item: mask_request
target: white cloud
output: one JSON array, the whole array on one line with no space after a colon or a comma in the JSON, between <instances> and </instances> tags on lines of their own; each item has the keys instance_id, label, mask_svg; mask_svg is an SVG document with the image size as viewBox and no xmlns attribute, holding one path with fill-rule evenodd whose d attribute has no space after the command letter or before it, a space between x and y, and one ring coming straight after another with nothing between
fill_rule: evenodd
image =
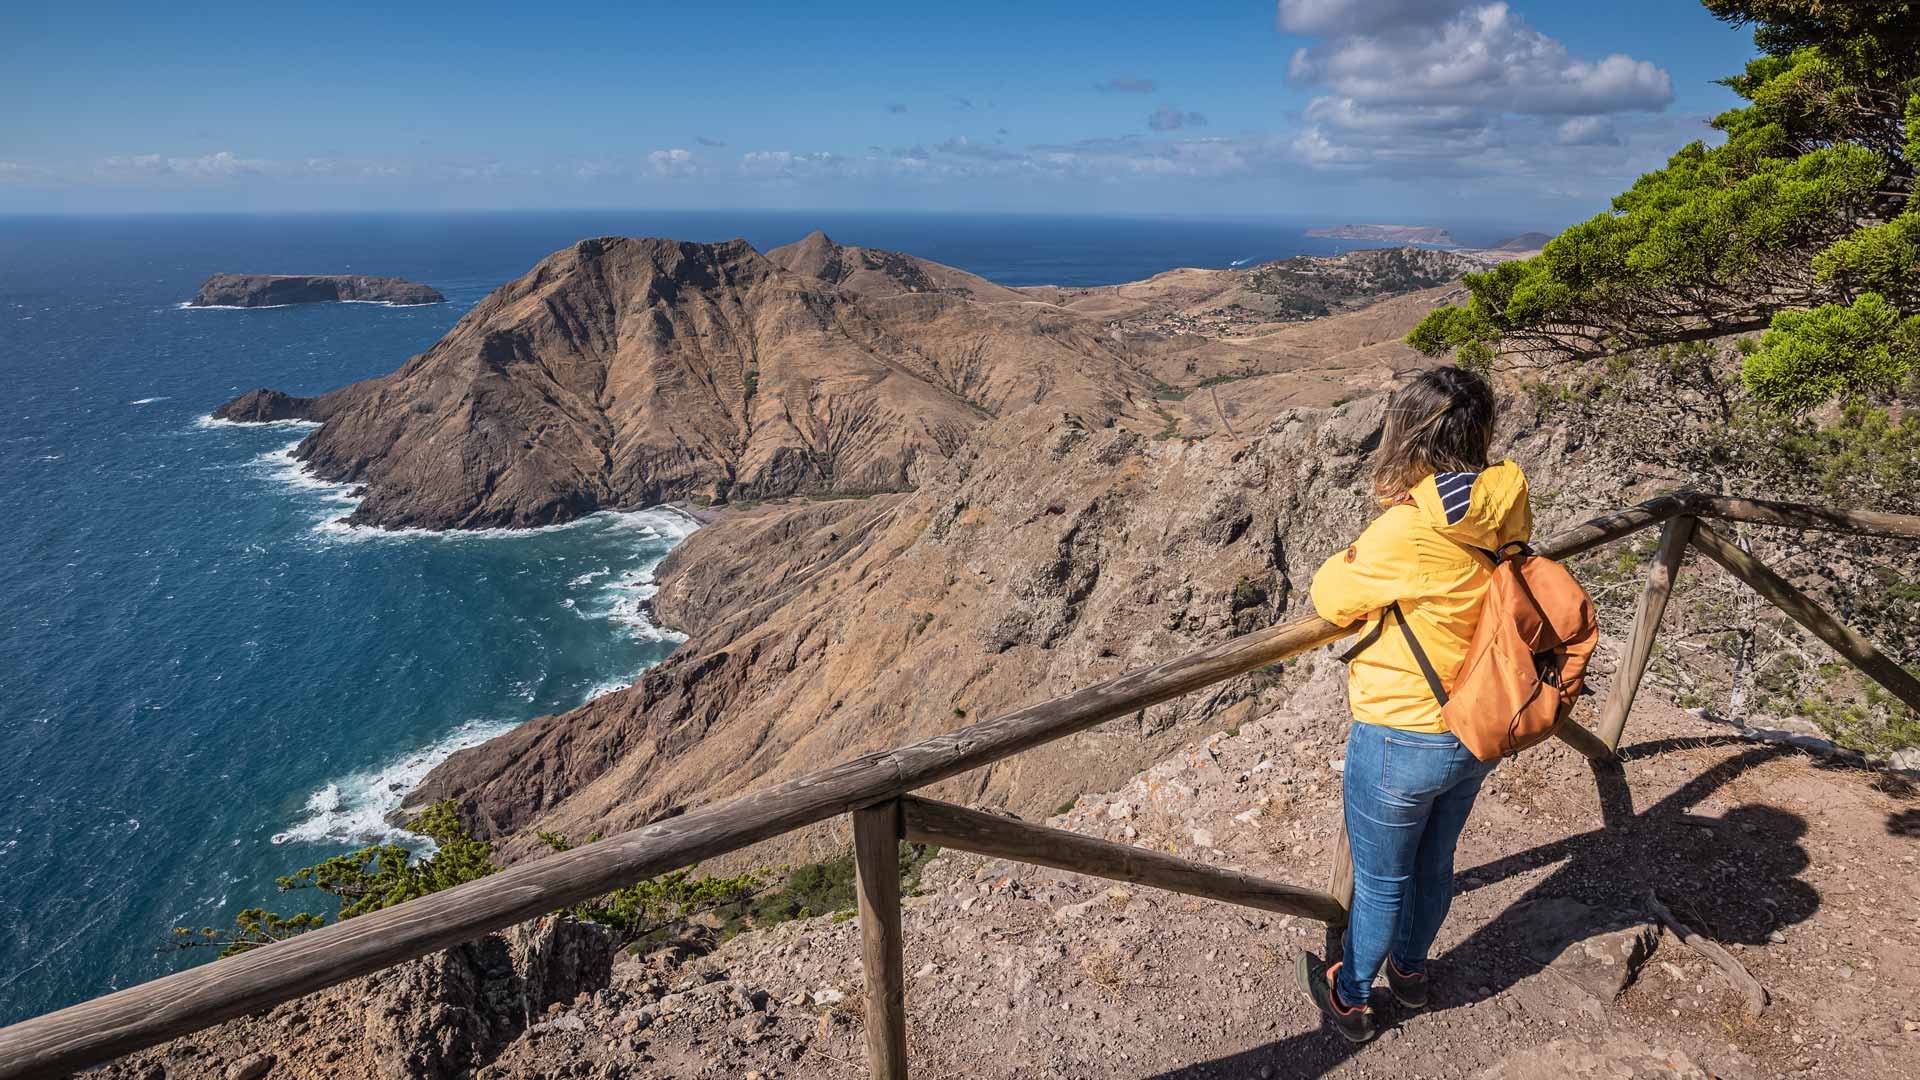
<instances>
[{"instance_id":1,"label":"white cloud","mask_svg":"<svg viewBox=\"0 0 1920 1080\"><path fill-rule=\"evenodd\" d=\"M53 174L42 167L20 162L0 160L0 184L20 185L39 184L53 179Z\"/></svg>"},{"instance_id":2,"label":"white cloud","mask_svg":"<svg viewBox=\"0 0 1920 1080\"><path fill-rule=\"evenodd\" d=\"M1414 166L1457 175L1508 169L1549 173L1567 165L1560 149L1622 145L1612 114L1663 111L1673 100L1672 76L1652 63L1616 53L1596 59L1578 56L1565 44L1530 27L1504 3L1457 0L1280 0L1277 21L1282 29L1319 37L1293 54L1287 74L1292 81L1328 91L1308 103L1291 143L1299 160L1317 167Z\"/></svg>"},{"instance_id":3,"label":"white cloud","mask_svg":"<svg viewBox=\"0 0 1920 1080\"><path fill-rule=\"evenodd\" d=\"M648 167L653 175L663 177L682 177L694 175L700 171L698 163L693 153L685 148L671 148L651 151L647 156Z\"/></svg>"},{"instance_id":4,"label":"white cloud","mask_svg":"<svg viewBox=\"0 0 1920 1080\"><path fill-rule=\"evenodd\" d=\"M1563 43L1531 29L1502 2L1460 9L1453 18L1433 26L1395 26L1335 34L1318 44L1297 50L1288 73L1296 82L1329 88L1333 94L1370 104L1461 105L1527 114L1596 114L1620 111L1664 109L1673 99L1671 75L1654 64L1615 53L1595 61L1574 56Z\"/></svg>"},{"instance_id":5,"label":"white cloud","mask_svg":"<svg viewBox=\"0 0 1920 1080\"><path fill-rule=\"evenodd\" d=\"M165 156L158 154L111 156L100 161L96 170L106 178L179 177L194 179L224 179L267 172L270 163L262 159L243 158L229 151L192 157Z\"/></svg>"}]
</instances>

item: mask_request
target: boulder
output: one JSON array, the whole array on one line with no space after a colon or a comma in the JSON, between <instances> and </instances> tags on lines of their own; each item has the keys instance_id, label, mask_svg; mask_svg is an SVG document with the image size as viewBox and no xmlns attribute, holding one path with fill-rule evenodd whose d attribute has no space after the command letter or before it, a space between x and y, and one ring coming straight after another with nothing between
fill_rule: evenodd
<instances>
[{"instance_id":1,"label":"boulder","mask_svg":"<svg viewBox=\"0 0 1920 1080\"><path fill-rule=\"evenodd\" d=\"M1554 897L1523 901L1500 919L1505 931L1525 949L1529 956L1604 1005L1622 992L1653 953L1659 941L1659 927L1640 913L1598 910L1570 898Z\"/></svg>"}]
</instances>

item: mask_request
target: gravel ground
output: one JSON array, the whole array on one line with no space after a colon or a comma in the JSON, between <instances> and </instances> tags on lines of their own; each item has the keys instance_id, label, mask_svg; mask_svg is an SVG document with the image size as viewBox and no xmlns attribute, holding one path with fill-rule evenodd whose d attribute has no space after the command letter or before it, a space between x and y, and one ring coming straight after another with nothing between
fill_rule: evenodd
<instances>
[{"instance_id":1,"label":"gravel ground","mask_svg":"<svg viewBox=\"0 0 1920 1080\"><path fill-rule=\"evenodd\" d=\"M905 912L910 1048L916 1077L1469 1077L1498 1080L1558 1077L1903 1078L1920 1075L1920 800L1903 780L1767 743L1661 704L1636 709L1622 769L1603 775L1557 743L1528 753L1492 774L1460 850L1459 897L1436 950L1434 1003L1419 1014L1386 1008L1381 1038L1357 1049L1324 1027L1291 980L1294 951L1325 947L1318 923L950 852L931 862ZM610 988L554 1010L479 1075L486 1077L853 1077L863 1075L858 923L842 914L742 935L707 957L623 962ZM1343 728L1320 709L1280 713L1208 739L1114 792L1087 795L1049 824L1292 882L1323 882L1337 825ZM1644 898L1653 889L1680 918L1723 945L1771 992L1772 1004L1755 1020L1720 972L1650 920Z\"/></svg>"}]
</instances>

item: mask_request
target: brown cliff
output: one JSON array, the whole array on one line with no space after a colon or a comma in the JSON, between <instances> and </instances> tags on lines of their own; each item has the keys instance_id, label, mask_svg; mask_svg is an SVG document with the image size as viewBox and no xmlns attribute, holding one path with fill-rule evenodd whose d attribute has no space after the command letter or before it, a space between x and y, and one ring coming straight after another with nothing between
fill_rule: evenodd
<instances>
[{"instance_id":1,"label":"brown cliff","mask_svg":"<svg viewBox=\"0 0 1920 1080\"><path fill-rule=\"evenodd\" d=\"M565 520L602 508L646 506L679 498L760 498L797 493L859 493L907 488L919 460L950 456L971 430L1008 411L1037 405L1102 423L1141 413L1152 383L1098 326L1039 305L985 305L943 292L867 298L779 267L742 241L711 245L605 237L557 253L484 299L434 346L393 373L287 408L326 422L296 452L317 476L366 488L353 523L440 528L535 525ZM258 408L237 400L226 413Z\"/></svg>"}]
</instances>

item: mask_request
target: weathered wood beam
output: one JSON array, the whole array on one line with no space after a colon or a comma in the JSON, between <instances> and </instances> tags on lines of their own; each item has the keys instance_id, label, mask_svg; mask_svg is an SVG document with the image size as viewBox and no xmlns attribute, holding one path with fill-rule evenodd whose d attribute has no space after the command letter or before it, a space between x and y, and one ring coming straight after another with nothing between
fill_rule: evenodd
<instances>
[{"instance_id":1,"label":"weathered wood beam","mask_svg":"<svg viewBox=\"0 0 1920 1080\"><path fill-rule=\"evenodd\" d=\"M1342 916L1339 922L1344 925L1350 912L1354 889L1353 868L1351 846L1344 817L1344 807L1333 850L1333 860L1330 870L1327 891L1342 908Z\"/></svg>"},{"instance_id":2,"label":"weathered wood beam","mask_svg":"<svg viewBox=\"0 0 1920 1080\"><path fill-rule=\"evenodd\" d=\"M70 1072L435 951L634 883L865 807L1338 640L1352 632L1309 614L1067 695L900 748L878 752L564 852L512 866L495 875L155 980L0 1029L0 1080L63 1076ZM1684 504L1678 496L1666 495L1580 525L1538 543L1535 551L1552 558L1565 559L1676 515Z\"/></svg>"},{"instance_id":3,"label":"weathered wood beam","mask_svg":"<svg viewBox=\"0 0 1920 1080\"><path fill-rule=\"evenodd\" d=\"M1273 912L1307 917L1324 922L1345 921L1345 910L1335 898L1323 892L1275 882L1236 871L1219 869L1164 854L911 796L900 799L905 836L910 841L956 848L993 857L1134 883Z\"/></svg>"},{"instance_id":4,"label":"weathered wood beam","mask_svg":"<svg viewBox=\"0 0 1920 1080\"><path fill-rule=\"evenodd\" d=\"M906 1037L905 988L900 882L899 846L902 832L899 800L894 800L852 812L858 913L862 938L865 1003L864 1016L865 1038L870 1075L877 1080L906 1080L908 1074Z\"/></svg>"},{"instance_id":5,"label":"weathered wood beam","mask_svg":"<svg viewBox=\"0 0 1920 1080\"><path fill-rule=\"evenodd\" d=\"M1631 507L1598 517L1539 541L1533 545L1534 553L1556 560L1565 560L1612 542L1647 527L1660 524L1682 512L1687 504L1679 494L1663 494Z\"/></svg>"},{"instance_id":6,"label":"weathered wood beam","mask_svg":"<svg viewBox=\"0 0 1920 1080\"><path fill-rule=\"evenodd\" d=\"M1856 510L1828 509L1778 501L1736 498L1698 493L1687 493L1683 496L1689 513L1757 524L1905 539L1920 539L1920 516Z\"/></svg>"},{"instance_id":7,"label":"weathered wood beam","mask_svg":"<svg viewBox=\"0 0 1920 1080\"><path fill-rule=\"evenodd\" d=\"M1596 734L1610 752L1617 749L1628 716L1651 655L1652 646L1695 525L1696 518L1682 514L1666 521L1650 568L1647 583L1640 596L1635 621L1597 725Z\"/></svg>"},{"instance_id":8,"label":"weathered wood beam","mask_svg":"<svg viewBox=\"0 0 1920 1080\"><path fill-rule=\"evenodd\" d=\"M1779 575L1707 525L1701 522L1694 531L1691 544L1789 615L1912 709L1920 712L1920 680L1878 650L1869 640L1839 621Z\"/></svg>"},{"instance_id":9,"label":"weathered wood beam","mask_svg":"<svg viewBox=\"0 0 1920 1080\"><path fill-rule=\"evenodd\" d=\"M1552 734L1591 761L1602 763L1616 760L1616 754L1599 737L1571 718L1561 720L1554 728Z\"/></svg>"}]
</instances>

